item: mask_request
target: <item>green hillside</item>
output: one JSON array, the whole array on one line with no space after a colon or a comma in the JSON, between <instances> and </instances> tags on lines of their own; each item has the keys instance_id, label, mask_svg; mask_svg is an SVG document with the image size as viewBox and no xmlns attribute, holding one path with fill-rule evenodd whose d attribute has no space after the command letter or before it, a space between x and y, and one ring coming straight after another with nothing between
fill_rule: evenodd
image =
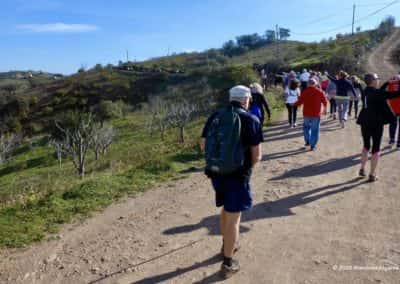
<instances>
[{"instance_id":1,"label":"green hillside","mask_svg":"<svg viewBox=\"0 0 400 284\"><path fill-rule=\"evenodd\" d=\"M19 247L41 240L49 234L56 232L61 224L84 217L122 197L139 192L158 182L181 177L192 170L199 170L202 161L197 144L201 129L207 115L227 101L228 89L237 84L248 84L259 80L257 69L265 65L271 72L307 67L337 71L340 67L355 72L361 72L364 55L381 41L390 31L384 32L383 26L379 29L351 36L340 36L335 40L318 43L305 43L289 41L269 43L231 57L224 55L223 49L214 49L199 53L181 54L136 63L128 62L113 66L100 66L65 77L54 78L50 76L18 79L7 76L0 77L0 144L11 136L4 133L16 133L16 148L2 160L0 151L0 247ZM50 145L60 134L60 128L56 127L55 121L63 121L71 111L82 114L92 113L97 127L113 127L115 134L111 145L97 161L91 147L86 157L85 178L80 178L70 155L61 157L61 164L55 150ZM279 117L282 108L281 89L273 89L266 94L272 107L275 117ZM179 115L183 117L188 110L193 109L186 117L176 120Z\"/></svg>"}]
</instances>

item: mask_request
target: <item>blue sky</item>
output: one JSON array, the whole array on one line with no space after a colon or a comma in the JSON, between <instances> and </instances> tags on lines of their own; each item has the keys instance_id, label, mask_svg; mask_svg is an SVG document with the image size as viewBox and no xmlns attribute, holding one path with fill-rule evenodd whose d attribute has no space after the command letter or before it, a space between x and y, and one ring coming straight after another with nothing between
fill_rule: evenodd
<instances>
[{"instance_id":1,"label":"blue sky","mask_svg":"<svg viewBox=\"0 0 400 284\"><path fill-rule=\"evenodd\" d=\"M332 36L339 32L351 32L351 27L335 29L351 23L353 2L346 0L303 0L299 1L289 0L163 0L110 0L0 0L0 71L33 69L67 74L72 73L82 66L90 67L98 63L115 63L125 59L127 49L131 60L139 60L168 54L168 49L172 52L195 51L220 46L226 41L238 35L256 32L261 33L277 24L291 29L293 33L292 39L308 41L313 41ZM356 18L362 18L392 2L397 2L388 8L355 24L365 30L375 27L387 15L397 16L400 21L400 1L384 0L361 0L357 2Z\"/></svg>"}]
</instances>

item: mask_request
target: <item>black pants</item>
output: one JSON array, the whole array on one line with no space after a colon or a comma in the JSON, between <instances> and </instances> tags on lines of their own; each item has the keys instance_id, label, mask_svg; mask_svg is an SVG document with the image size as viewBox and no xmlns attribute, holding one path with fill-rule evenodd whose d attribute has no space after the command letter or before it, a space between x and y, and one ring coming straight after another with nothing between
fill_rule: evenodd
<instances>
[{"instance_id":1,"label":"black pants","mask_svg":"<svg viewBox=\"0 0 400 284\"><path fill-rule=\"evenodd\" d=\"M330 114L335 114L337 109L336 101L334 98L329 100L330 104Z\"/></svg>"},{"instance_id":2,"label":"black pants","mask_svg":"<svg viewBox=\"0 0 400 284\"><path fill-rule=\"evenodd\" d=\"M397 117L395 122L391 123L389 127L390 137L390 141L394 143L396 138L396 130L398 127L398 137L397 144L400 145L400 116L398 117Z\"/></svg>"},{"instance_id":3,"label":"black pants","mask_svg":"<svg viewBox=\"0 0 400 284\"><path fill-rule=\"evenodd\" d=\"M352 108L354 104L355 117L357 117L358 113L358 109L359 103L357 99L356 101L350 100L349 106L348 115L351 116Z\"/></svg>"},{"instance_id":4,"label":"black pants","mask_svg":"<svg viewBox=\"0 0 400 284\"><path fill-rule=\"evenodd\" d=\"M289 104L286 104L286 106L288 110L288 120L290 125L292 125L296 123L297 117L297 106L293 106Z\"/></svg>"},{"instance_id":5,"label":"black pants","mask_svg":"<svg viewBox=\"0 0 400 284\"><path fill-rule=\"evenodd\" d=\"M362 124L361 129L363 139L364 149L365 149L370 152L371 148L371 141L372 139L372 154L375 154L380 152L381 143L384 130L384 126L383 125L372 127L371 127L363 125Z\"/></svg>"}]
</instances>

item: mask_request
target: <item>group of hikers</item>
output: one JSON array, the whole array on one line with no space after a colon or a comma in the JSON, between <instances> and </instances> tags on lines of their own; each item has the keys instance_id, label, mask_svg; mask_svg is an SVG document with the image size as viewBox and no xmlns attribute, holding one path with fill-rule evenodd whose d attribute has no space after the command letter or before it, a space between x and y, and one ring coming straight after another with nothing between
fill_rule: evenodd
<instances>
[{"instance_id":1,"label":"group of hikers","mask_svg":"<svg viewBox=\"0 0 400 284\"><path fill-rule=\"evenodd\" d=\"M257 83L253 83L249 87L240 85L229 89L229 104L211 115L204 126L201 138L201 148L205 151L206 163L205 173L210 179L216 195L216 207L222 207L220 218L220 229L222 236L222 245L221 252L222 262L220 274L225 280L240 270L239 262L234 258L234 254L241 248L238 243L241 212L248 210L252 205L252 197L250 187L250 180L253 168L262 159L262 152L261 145L264 140L262 129L266 112L270 120L271 112L268 103L263 94L265 87ZM366 166L371 152L371 164L368 182L374 182L378 179L376 172L380 155L381 144L385 125L390 123L390 145L394 145L396 130L398 126L397 146L400 150L400 74L393 77L391 81L380 86L380 80L377 74L369 73L364 76L364 83L356 76L349 76L345 71L340 71L336 76L332 76L326 71L323 76L320 72L304 70L300 75L292 71L284 75L283 81L285 102L288 110L289 127L297 127L297 108L303 105L303 130L306 150L316 151L319 138L319 131L322 114L327 114L328 102L330 106L330 118L339 119L340 125L343 129L353 109L356 122L360 125L363 142L363 147L361 153L361 163L358 175L362 178L367 177ZM359 113L358 102L362 101L362 107ZM261 83L265 83L263 76Z\"/></svg>"}]
</instances>

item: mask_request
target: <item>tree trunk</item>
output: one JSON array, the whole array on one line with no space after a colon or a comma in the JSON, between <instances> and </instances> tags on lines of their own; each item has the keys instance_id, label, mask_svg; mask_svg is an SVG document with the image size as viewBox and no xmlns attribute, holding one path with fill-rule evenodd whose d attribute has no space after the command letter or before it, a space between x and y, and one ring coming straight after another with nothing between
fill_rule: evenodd
<instances>
[{"instance_id":1,"label":"tree trunk","mask_svg":"<svg viewBox=\"0 0 400 284\"><path fill-rule=\"evenodd\" d=\"M183 144L185 142L184 137L184 127L182 127L184 126L180 127L180 142Z\"/></svg>"}]
</instances>

